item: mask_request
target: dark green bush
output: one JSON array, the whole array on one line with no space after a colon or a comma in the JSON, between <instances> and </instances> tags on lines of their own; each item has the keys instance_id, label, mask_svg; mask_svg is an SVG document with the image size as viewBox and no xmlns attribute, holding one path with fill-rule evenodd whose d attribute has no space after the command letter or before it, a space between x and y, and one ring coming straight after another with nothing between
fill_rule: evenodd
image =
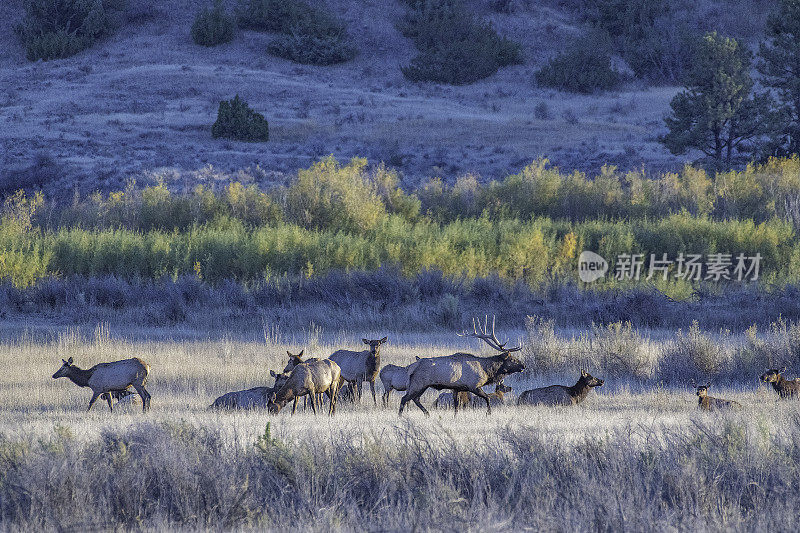
<instances>
[{"instance_id":1,"label":"dark green bush","mask_svg":"<svg viewBox=\"0 0 800 533\"><path fill-rule=\"evenodd\" d=\"M238 25L243 28L257 31L287 33L294 27L310 20L320 18L321 12L312 8L303 1L295 0L241 0L237 12Z\"/></svg>"},{"instance_id":2,"label":"dark green bush","mask_svg":"<svg viewBox=\"0 0 800 533\"><path fill-rule=\"evenodd\" d=\"M591 93L598 90L609 90L614 88L620 83L620 75L612 68L610 49L599 39L587 39L575 44L567 50L558 55L536 73L536 80L539 85L579 93Z\"/></svg>"},{"instance_id":3,"label":"dark green bush","mask_svg":"<svg viewBox=\"0 0 800 533\"><path fill-rule=\"evenodd\" d=\"M31 62L39 59L48 60L69 57L93 45L98 39L111 33L113 26L109 13L119 6L121 2L114 0L27 0L25 4L25 15L21 23L15 28L26 50L26 56Z\"/></svg>"},{"instance_id":4,"label":"dark green bush","mask_svg":"<svg viewBox=\"0 0 800 533\"><path fill-rule=\"evenodd\" d=\"M221 0L214 0L213 6L208 6L204 8L197 14L191 30L191 35L193 40L196 44L209 47L227 43L233 40L235 28L235 21L233 17L227 14Z\"/></svg>"},{"instance_id":5,"label":"dark green bush","mask_svg":"<svg viewBox=\"0 0 800 533\"><path fill-rule=\"evenodd\" d=\"M348 61L355 56L356 50L349 42L345 25L327 11L298 0L244 0L240 5L238 12L239 25L244 28L260 31L275 32L284 34L271 42L267 50L270 54L303 64L328 65Z\"/></svg>"},{"instance_id":6,"label":"dark green bush","mask_svg":"<svg viewBox=\"0 0 800 533\"><path fill-rule=\"evenodd\" d=\"M217 138L225 138L253 142L266 142L269 136L268 129L268 123L262 114L255 112L237 94L233 100L220 102L217 120L212 127L212 137Z\"/></svg>"},{"instance_id":7,"label":"dark green bush","mask_svg":"<svg viewBox=\"0 0 800 533\"><path fill-rule=\"evenodd\" d=\"M460 85L474 82L492 75L501 67L523 62L520 44L498 35L491 25L475 19L459 0L420 0L409 2L411 8L399 26L401 33L413 41L419 52L409 65L402 68L404 75L412 81L428 81Z\"/></svg>"}]
</instances>

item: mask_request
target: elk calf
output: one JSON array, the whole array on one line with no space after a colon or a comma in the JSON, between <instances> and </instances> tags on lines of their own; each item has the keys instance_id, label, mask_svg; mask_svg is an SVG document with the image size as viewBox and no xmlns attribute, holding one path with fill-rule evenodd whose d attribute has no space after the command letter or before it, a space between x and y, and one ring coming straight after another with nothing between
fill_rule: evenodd
<instances>
[{"instance_id":1,"label":"elk calf","mask_svg":"<svg viewBox=\"0 0 800 533\"><path fill-rule=\"evenodd\" d=\"M785 366L782 370L775 369L771 369L761 376L761 380L766 383L771 383L774 389L782 399L796 398L800 397L800 381L797 377L793 380L787 380L783 377L782 373L786 371Z\"/></svg>"},{"instance_id":2,"label":"elk calf","mask_svg":"<svg viewBox=\"0 0 800 533\"><path fill-rule=\"evenodd\" d=\"M293 402L292 415L296 412L297 401L299 397L309 395L312 409L316 415L318 404L321 408L321 394L327 392L330 397L330 403L329 416L334 414L339 389L341 374L340 367L334 362L328 359L305 362L296 366L288 376L277 391L272 393L269 398L268 407L271 413L278 413L289 401ZM276 389L278 380L276 377Z\"/></svg>"},{"instance_id":3,"label":"elk calf","mask_svg":"<svg viewBox=\"0 0 800 533\"><path fill-rule=\"evenodd\" d=\"M478 407L478 401L477 396L474 400L471 393L464 391L442 392L435 401L433 406L437 409L448 409L453 408L457 411L459 409L465 409L469 407Z\"/></svg>"},{"instance_id":4,"label":"elk calf","mask_svg":"<svg viewBox=\"0 0 800 533\"><path fill-rule=\"evenodd\" d=\"M113 413L112 396L119 396L120 391L125 391L132 386L141 397L144 413L149 409L151 396L145 388L150 368L144 361L138 358L134 358L106 363L100 363L88 369L81 369L73 364L73 358L71 357L67 360L62 360L63 366L53 374L53 380L65 376L78 386L92 388L93 394L87 410L90 410L95 402L104 393L104 397Z\"/></svg>"},{"instance_id":5,"label":"elk calf","mask_svg":"<svg viewBox=\"0 0 800 533\"><path fill-rule=\"evenodd\" d=\"M380 372L379 376L384 388L383 402L384 406L388 405L391 390L396 390L402 392L406 391L408 384L408 371L410 365L405 367L390 364L383 367ZM420 358L416 357L417 362Z\"/></svg>"},{"instance_id":6,"label":"elk calf","mask_svg":"<svg viewBox=\"0 0 800 533\"><path fill-rule=\"evenodd\" d=\"M489 397L490 405L493 407L501 406L504 405L504 394L511 391L513 387L504 385L502 381L496 384L494 392L487 395ZM477 397L472 398L472 407L475 408L479 407L480 403Z\"/></svg>"},{"instance_id":7,"label":"elk calf","mask_svg":"<svg viewBox=\"0 0 800 533\"><path fill-rule=\"evenodd\" d=\"M710 382L705 385L697 386L696 393L698 397L698 407L703 410L710 411L717 409L723 409L738 408L742 405L732 400L726 400L709 396L707 395L708 389L711 384Z\"/></svg>"},{"instance_id":8,"label":"elk calf","mask_svg":"<svg viewBox=\"0 0 800 533\"><path fill-rule=\"evenodd\" d=\"M581 370L581 374L576 384L572 386L554 385L546 387L529 390L522 393L518 398L517 405L571 406L581 403L586 397L592 388L603 385L604 381L592 376L587 372Z\"/></svg>"}]
</instances>

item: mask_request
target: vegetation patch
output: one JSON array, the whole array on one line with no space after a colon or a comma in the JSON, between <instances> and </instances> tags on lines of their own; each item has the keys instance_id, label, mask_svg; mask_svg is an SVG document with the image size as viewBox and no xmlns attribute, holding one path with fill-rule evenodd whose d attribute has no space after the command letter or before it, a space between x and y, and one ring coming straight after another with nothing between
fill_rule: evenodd
<instances>
[{"instance_id":1,"label":"vegetation patch","mask_svg":"<svg viewBox=\"0 0 800 533\"><path fill-rule=\"evenodd\" d=\"M24 45L27 59L31 61L60 59L72 56L92 46L97 41L113 32L113 14L120 4L119 0L26 0L24 18L16 28L16 32Z\"/></svg>"},{"instance_id":2,"label":"vegetation patch","mask_svg":"<svg viewBox=\"0 0 800 533\"><path fill-rule=\"evenodd\" d=\"M262 114L256 112L248 106L246 102L237 95L231 101L220 101L217 120L212 126L212 137L217 138L224 138L252 142L267 142L269 137L269 130L268 123Z\"/></svg>"},{"instance_id":3,"label":"vegetation patch","mask_svg":"<svg viewBox=\"0 0 800 533\"><path fill-rule=\"evenodd\" d=\"M588 39L583 39L575 43L566 51L561 53L553 58L542 68L536 74L536 81L539 85L577 93L591 93L596 91L611 90L618 86L621 79L620 74L612 68L611 49L603 39L599 37Z\"/></svg>"},{"instance_id":4,"label":"vegetation patch","mask_svg":"<svg viewBox=\"0 0 800 533\"><path fill-rule=\"evenodd\" d=\"M239 4L237 19L241 28L282 34L274 39L267 48L270 54L303 64L328 65L344 62L353 58L357 52L356 48L350 43L345 24L323 7L318 5L311 5L299 0L245 0Z\"/></svg>"},{"instance_id":5,"label":"vegetation patch","mask_svg":"<svg viewBox=\"0 0 800 533\"><path fill-rule=\"evenodd\" d=\"M522 52L519 44L497 34L490 24L476 19L473 14L464 7L460 0L418 0L409 2L410 8L399 27L401 33L413 41L419 52L409 65L402 68L403 74L412 81L424 81L457 85L469 84L492 75L501 67L522 63Z\"/></svg>"},{"instance_id":6,"label":"vegetation patch","mask_svg":"<svg viewBox=\"0 0 800 533\"><path fill-rule=\"evenodd\" d=\"M194 42L199 45L210 47L215 46L229 42L233 40L235 29L235 18L226 12L221 0L215 0L212 6L206 6L199 12L193 24L191 31L191 35Z\"/></svg>"}]
</instances>

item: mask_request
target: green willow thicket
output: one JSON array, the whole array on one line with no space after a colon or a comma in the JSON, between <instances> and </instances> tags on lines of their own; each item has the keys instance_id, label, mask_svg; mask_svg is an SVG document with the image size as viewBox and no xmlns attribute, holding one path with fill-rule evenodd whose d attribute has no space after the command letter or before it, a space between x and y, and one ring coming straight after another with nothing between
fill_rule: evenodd
<instances>
[{"instance_id":1,"label":"green willow thicket","mask_svg":"<svg viewBox=\"0 0 800 533\"><path fill-rule=\"evenodd\" d=\"M540 161L502 181L482 185L463 177L453 187L434 181L416 195L402 191L397 174L382 166L370 170L363 158L343 165L329 157L300 172L292 186L267 192L235 182L216 192L199 187L190 194L172 194L165 185L94 195L73 208L61 209L46 205L40 195L30 198L20 193L7 201L0 224L0 278L26 287L47 276L113 276L150 279L188 274L213 282L226 278L248 283L286 274L312 276L336 270L370 270L392 266L408 277L426 269L438 269L448 276L467 279L496 275L511 282L521 281L533 286L576 277L577 256L583 249L596 251L611 261L622 253L662 254L761 253L761 280L771 284L800 280L800 253L790 199L800 188L800 162L797 157L714 176L688 167L681 173L650 178L634 172L619 176L610 167L592 180L579 173L563 174ZM618 286L610 278L600 286Z\"/></svg>"}]
</instances>

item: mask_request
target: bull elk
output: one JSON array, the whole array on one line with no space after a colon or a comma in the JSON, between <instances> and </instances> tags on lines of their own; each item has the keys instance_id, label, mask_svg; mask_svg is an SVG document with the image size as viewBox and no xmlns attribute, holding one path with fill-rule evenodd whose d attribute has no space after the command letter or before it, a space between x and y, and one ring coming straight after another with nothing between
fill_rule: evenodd
<instances>
[{"instance_id":1,"label":"bull elk","mask_svg":"<svg viewBox=\"0 0 800 533\"><path fill-rule=\"evenodd\" d=\"M581 375L574 386L554 385L525 391L520 395L517 401L517 405L571 406L581 403L586 397L593 387L603 386L604 381L592 376L587 372L581 369Z\"/></svg>"},{"instance_id":2,"label":"bull elk","mask_svg":"<svg viewBox=\"0 0 800 533\"><path fill-rule=\"evenodd\" d=\"M316 415L318 405L322 407L320 394L328 392L330 399L329 415L334 415L340 382L341 374L339 366L333 361L327 359L307 361L296 366L277 389L278 381L276 377L276 391L269 396L268 407L270 412L277 414L289 401L293 401L292 414L296 414L297 398L308 395L312 409Z\"/></svg>"},{"instance_id":3,"label":"bull elk","mask_svg":"<svg viewBox=\"0 0 800 533\"><path fill-rule=\"evenodd\" d=\"M143 406L143 413L149 409L151 396L145 388L150 368L144 361L138 358L134 358L106 363L100 363L88 369L81 369L74 364L72 356L67 360L62 360L63 366L52 375L53 379L66 377L78 386L91 388L93 392L87 411L91 409L96 400L103 394L110 408L113 413L112 396L117 396L132 386L141 397Z\"/></svg>"},{"instance_id":4,"label":"bull elk","mask_svg":"<svg viewBox=\"0 0 800 533\"><path fill-rule=\"evenodd\" d=\"M792 380L785 379L782 374L786 371L785 366L782 370L774 369L770 369L759 378L766 383L771 383L774 389L782 399L796 398L800 397L800 379L796 378Z\"/></svg>"},{"instance_id":5,"label":"bull elk","mask_svg":"<svg viewBox=\"0 0 800 533\"><path fill-rule=\"evenodd\" d=\"M459 336L478 338L501 353L495 356L481 357L466 353L457 353L446 356L427 358L423 358L409 366L409 383L406 393L401 400L399 412L401 416L407 402L412 401L428 416L428 411L420 402L421 395L429 388L459 392L469 392L483 399L487 407L487 414L491 414L491 406L488 395L480 389L485 385L500 382L505 376L524 370L525 365L510 353L520 350L522 347L506 348L507 343L500 343L495 334L495 322L493 317L491 333L488 332L488 315L482 326L473 318L473 333L462 332ZM454 405L457 411L458 401Z\"/></svg>"},{"instance_id":6,"label":"bull elk","mask_svg":"<svg viewBox=\"0 0 800 533\"><path fill-rule=\"evenodd\" d=\"M696 386L696 394L698 397L698 406L701 410L710 411L718 409L723 409L738 408L742 406L738 402L731 400L726 400L709 396L708 395L708 390L711 385L709 381L706 385L702 385Z\"/></svg>"},{"instance_id":7,"label":"bull elk","mask_svg":"<svg viewBox=\"0 0 800 533\"><path fill-rule=\"evenodd\" d=\"M356 387L358 401L361 401L363 382L369 381L374 402L377 406L375 387L375 380L378 376L380 365L380 346L388 341L388 336L378 340L361 339L370 348L366 351L338 350L327 358L335 362L341 370L341 379Z\"/></svg>"}]
</instances>

